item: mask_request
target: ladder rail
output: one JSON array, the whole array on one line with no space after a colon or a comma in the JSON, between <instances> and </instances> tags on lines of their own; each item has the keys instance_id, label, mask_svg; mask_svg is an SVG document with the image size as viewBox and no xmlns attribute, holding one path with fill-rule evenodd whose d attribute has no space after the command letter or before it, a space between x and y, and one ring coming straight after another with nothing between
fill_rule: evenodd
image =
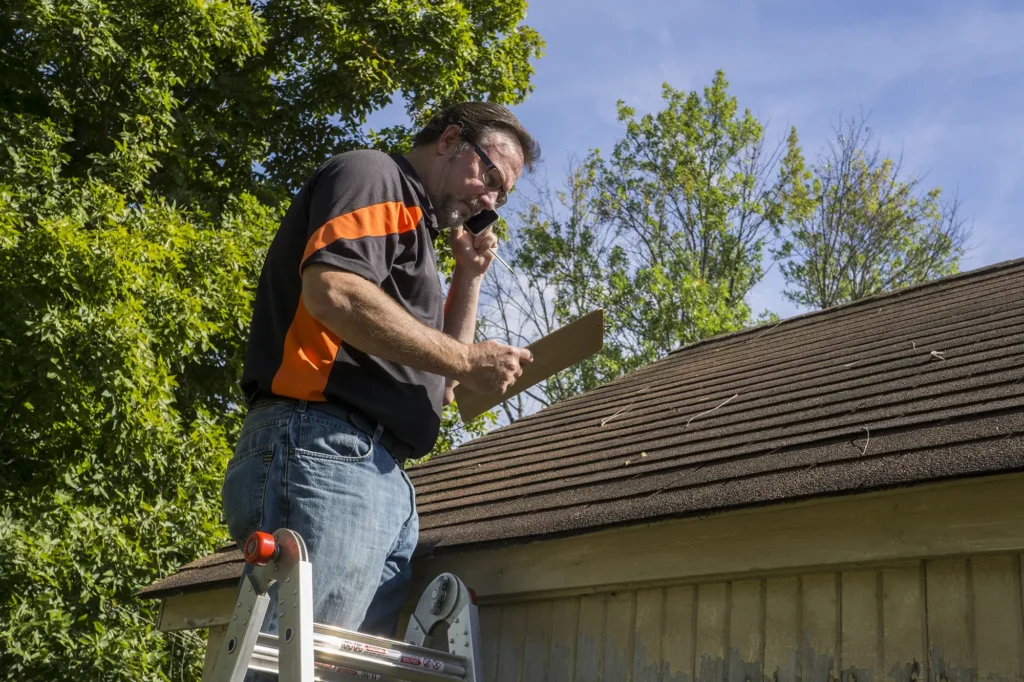
<instances>
[{"instance_id":1,"label":"ladder rail","mask_svg":"<svg viewBox=\"0 0 1024 682\"><path fill-rule=\"evenodd\" d=\"M316 635L323 638L334 638L338 640L346 640L385 649L395 649L422 658L435 658L446 664L461 664L464 660L463 656L451 653L448 651L414 645L404 641L385 638L323 624L315 623L313 627Z\"/></svg>"},{"instance_id":2,"label":"ladder rail","mask_svg":"<svg viewBox=\"0 0 1024 682\"><path fill-rule=\"evenodd\" d=\"M462 682L466 677L454 670L433 671L376 656L339 651L333 648L314 645L314 652L316 663L314 667L314 677L322 672L324 665L333 665L381 677L372 679L393 679L405 682ZM259 659L263 669L269 669L274 672L278 671L277 648L258 643L254 649L253 659Z\"/></svg>"},{"instance_id":3,"label":"ladder rail","mask_svg":"<svg viewBox=\"0 0 1024 682\"><path fill-rule=\"evenodd\" d=\"M313 641L316 662L325 661L344 664L357 668L362 664L367 664L369 672L392 675L398 671L429 674L425 679L443 679L466 680L466 659L439 651L406 646L402 649L385 648L372 645L366 646L353 640L316 634ZM272 635L261 633L256 644L262 658L278 659L279 639ZM411 677L409 682L416 682ZM397 641L395 645L402 646Z\"/></svg>"}]
</instances>

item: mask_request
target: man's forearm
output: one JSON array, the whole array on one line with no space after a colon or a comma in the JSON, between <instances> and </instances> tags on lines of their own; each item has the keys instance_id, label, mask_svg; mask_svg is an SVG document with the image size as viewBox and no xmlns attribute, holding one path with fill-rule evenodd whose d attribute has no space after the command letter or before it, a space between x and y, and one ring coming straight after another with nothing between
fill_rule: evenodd
<instances>
[{"instance_id":1,"label":"man's forearm","mask_svg":"<svg viewBox=\"0 0 1024 682\"><path fill-rule=\"evenodd\" d=\"M357 275L323 266L309 266L303 277L303 299L311 315L353 347L377 357L447 377L457 377L468 369L467 345L418 321L376 286Z\"/></svg>"},{"instance_id":2,"label":"man's forearm","mask_svg":"<svg viewBox=\"0 0 1024 682\"><path fill-rule=\"evenodd\" d=\"M445 306L444 325L444 332L450 336L466 344L471 344L474 340L478 303L482 280L482 275L470 274L456 266Z\"/></svg>"}]
</instances>

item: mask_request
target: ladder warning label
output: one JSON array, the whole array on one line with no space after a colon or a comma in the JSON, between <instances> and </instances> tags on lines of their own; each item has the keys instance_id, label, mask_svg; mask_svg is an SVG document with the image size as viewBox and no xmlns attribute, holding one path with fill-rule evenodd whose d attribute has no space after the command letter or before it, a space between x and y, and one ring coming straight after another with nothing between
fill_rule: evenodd
<instances>
[{"instance_id":1,"label":"ladder warning label","mask_svg":"<svg viewBox=\"0 0 1024 682\"><path fill-rule=\"evenodd\" d=\"M430 658L424 658L403 654L400 650L387 648L346 639L334 637L329 637L333 644L343 651L358 654L368 654L404 664L418 667L435 672L441 672L446 668L443 661Z\"/></svg>"},{"instance_id":2,"label":"ladder warning label","mask_svg":"<svg viewBox=\"0 0 1024 682\"><path fill-rule=\"evenodd\" d=\"M443 662L434 659L426 658L421 658L413 656L401 655L400 662L411 665L434 671L442 671L445 667Z\"/></svg>"},{"instance_id":3,"label":"ladder warning label","mask_svg":"<svg viewBox=\"0 0 1024 682\"><path fill-rule=\"evenodd\" d=\"M377 656L398 662L402 656L400 651L340 638L331 638L335 640L337 646L344 651L359 654L367 654Z\"/></svg>"}]
</instances>

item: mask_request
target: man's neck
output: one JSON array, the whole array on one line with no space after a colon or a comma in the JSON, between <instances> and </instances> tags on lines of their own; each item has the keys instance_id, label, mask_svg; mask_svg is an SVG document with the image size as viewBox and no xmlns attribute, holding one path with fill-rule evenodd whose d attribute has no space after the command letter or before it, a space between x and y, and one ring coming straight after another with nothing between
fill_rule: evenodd
<instances>
[{"instance_id":1,"label":"man's neck","mask_svg":"<svg viewBox=\"0 0 1024 682\"><path fill-rule=\"evenodd\" d=\"M432 185L433 179L429 173L431 166L431 157L428 151L421 148L414 148L405 154L404 157L414 169L428 194L432 196Z\"/></svg>"}]
</instances>

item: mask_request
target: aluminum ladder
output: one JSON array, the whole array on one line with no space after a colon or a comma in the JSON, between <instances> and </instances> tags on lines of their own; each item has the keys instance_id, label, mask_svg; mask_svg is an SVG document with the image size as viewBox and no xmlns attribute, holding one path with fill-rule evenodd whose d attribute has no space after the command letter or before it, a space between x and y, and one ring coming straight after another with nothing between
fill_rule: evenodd
<instances>
[{"instance_id":1,"label":"aluminum ladder","mask_svg":"<svg viewBox=\"0 0 1024 682\"><path fill-rule=\"evenodd\" d=\"M354 679L414 682L458 681L483 682L478 612L473 593L454 574L441 574L428 585L410 619L404 641L395 641L312 622L312 568L303 539L296 532L282 528L271 534L256 532L245 543L244 556L253 569L243 574L231 620L212 665L202 682L241 682L249 669L276 674L280 682L345 682ZM270 601L268 590L278 582L278 626L284 638L259 632ZM441 632L440 624L448 624L447 651L427 647Z\"/></svg>"}]
</instances>

